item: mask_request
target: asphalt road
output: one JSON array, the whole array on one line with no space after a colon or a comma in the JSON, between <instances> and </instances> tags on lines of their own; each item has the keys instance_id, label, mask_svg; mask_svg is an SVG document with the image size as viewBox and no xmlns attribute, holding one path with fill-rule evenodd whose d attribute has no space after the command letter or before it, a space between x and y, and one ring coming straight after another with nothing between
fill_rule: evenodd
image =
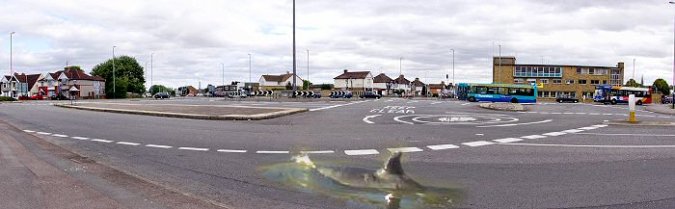
<instances>
[{"instance_id":1,"label":"asphalt road","mask_svg":"<svg viewBox=\"0 0 675 209\"><path fill-rule=\"evenodd\" d=\"M363 204L289 187L264 177L260 172L264 166L291 161L291 153L310 152L310 158L322 161L336 162L353 167L376 169L392 151L404 151L404 166L406 173L424 185L451 185L464 193L457 206L464 208L532 208L608 207L617 208L675 208L675 133L671 127L603 125L606 121L627 119L627 107L583 104L539 104L527 106L528 112L499 112L479 108L476 103L457 101L386 99L374 100L270 102L237 101L201 98L165 100L118 100L113 102L144 104L162 103L267 106L309 108L309 112L263 121L208 121L83 111L53 107L47 102L0 104L0 119L26 132L120 170L150 180L164 186L214 201L232 208L375 208L384 206ZM675 121L675 117L652 113L640 108L637 114L639 120Z\"/></svg>"}]
</instances>

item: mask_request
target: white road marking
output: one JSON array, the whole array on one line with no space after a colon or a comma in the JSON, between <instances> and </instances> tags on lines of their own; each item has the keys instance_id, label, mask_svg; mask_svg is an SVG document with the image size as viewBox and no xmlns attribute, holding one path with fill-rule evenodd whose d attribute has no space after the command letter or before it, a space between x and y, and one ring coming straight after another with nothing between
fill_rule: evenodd
<instances>
[{"instance_id":1,"label":"white road marking","mask_svg":"<svg viewBox=\"0 0 675 209\"><path fill-rule=\"evenodd\" d=\"M609 126L605 124L599 124L597 125L593 125L593 126L601 128Z\"/></svg>"},{"instance_id":2,"label":"white road marking","mask_svg":"<svg viewBox=\"0 0 675 209\"><path fill-rule=\"evenodd\" d=\"M562 132L551 132L547 133L541 135L550 136L559 136L567 134L568 133Z\"/></svg>"},{"instance_id":3,"label":"white road marking","mask_svg":"<svg viewBox=\"0 0 675 209\"><path fill-rule=\"evenodd\" d=\"M412 103L416 103L420 101L413 100L413 101L406 102L409 104Z\"/></svg>"},{"instance_id":4,"label":"white road marking","mask_svg":"<svg viewBox=\"0 0 675 209\"><path fill-rule=\"evenodd\" d=\"M675 148L675 145L588 145L566 144L545 144L525 143L509 143L505 145L522 146L530 146L551 147L566 147L587 148Z\"/></svg>"},{"instance_id":5,"label":"white road marking","mask_svg":"<svg viewBox=\"0 0 675 209\"><path fill-rule=\"evenodd\" d=\"M319 150L317 151L302 151L299 153L306 154L331 154L335 152L332 150Z\"/></svg>"},{"instance_id":6,"label":"white road marking","mask_svg":"<svg viewBox=\"0 0 675 209\"><path fill-rule=\"evenodd\" d=\"M562 114L569 115L575 114L571 112L565 112Z\"/></svg>"},{"instance_id":7,"label":"white road marking","mask_svg":"<svg viewBox=\"0 0 675 209\"><path fill-rule=\"evenodd\" d=\"M83 140L88 140L90 139L86 137L82 137L76 136L75 137L71 137L72 139Z\"/></svg>"},{"instance_id":8,"label":"white road marking","mask_svg":"<svg viewBox=\"0 0 675 209\"><path fill-rule=\"evenodd\" d=\"M396 152L418 152L423 151L423 150L417 147L400 147L396 148L388 148L386 149L393 153Z\"/></svg>"},{"instance_id":9,"label":"white road marking","mask_svg":"<svg viewBox=\"0 0 675 209\"><path fill-rule=\"evenodd\" d=\"M309 111L316 111L328 109L344 106L355 104L356 104L360 103L365 102L370 100L364 100L362 101L358 101L344 104L340 104L336 105L323 107L319 108L309 109Z\"/></svg>"},{"instance_id":10,"label":"white road marking","mask_svg":"<svg viewBox=\"0 0 675 209\"><path fill-rule=\"evenodd\" d=\"M380 116L379 114L377 115L373 115L367 116L363 118L363 121L369 124L373 124L375 122L373 122L368 119L373 118Z\"/></svg>"},{"instance_id":11,"label":"white road marking","mask_svg":"<svg viewBox=\"0 0 675 209\"><path fill-rule=\"evenodd\" d=\"M577 128L577 129L586 130L591 130L599 128L594 126L590 126L588 127Z\"/></svg>"},{"instance_id":12,"label":"white road marking","mask_svg":"<svg viewBox=\"0 0 675 209\"><path fill-rule=\"evenodd\" d=\"M147 147L158 148L168 149L173 147L171 146L165 145L149 144L144 145Z\"/></svg>"},{"instance_id":13,"label":"white road marking","mask_svg":"<svg viewBox=\"0 0 675 209\"><path fill-rule=\"evenodd\" d=\"M431 102L433 103L429 103L432 105L441 103L443 102Z\"/></svg>"},{"instance_id":14,"label":"white road marking","mask_svg":"<svg viewBox=\"0 0 675 209\"><path fill-rule=\"evenodd\" d=\"M33 133L36 131L28 130L22 130L25 132L29 133Z\"/></svg>"},{"instance_id":15,"label":"white road marking","mask_svg":"<svg viewBox=\"0 0 675 209\"><path fill-rule=\"evenodd\" d=\"M591 113L588 115L600 115L600 113Z\"/></svg>"},{"instance_id":16,"label":"white road marking","mask_svg":"<svg viewBox=\"0 0 675 209\"><path fill-rule=\"evenodd\" d=\"M403 115L395 117L393 119L398 122L411 125L414 125L414 123L406 121L400 120L401 117L407 117L410 115Z\"/></svg>"},{"instance_id":17,"label":"white road marking","mask_svg":"<svg viewBox=\"0 0 675 209\"><path fill-rule=\"evenodd\" d=\"M37 132L37 134L44 135L51 135L51 133L45 132Z\"/></svg>"},{"instance_id":18,"label":"white road marking","mask_svg":"<svg viewBox=\"0 0 675 209\"><path fill-rule=\"evenodd\" d=\"M501 143L510 143L515 142L522 141L522 139L516 138L505 138L501 139L497 139L493 140L493 141Z\"/></svg>"},{"instance_id":19,"label":"white road marking","mask_svg":"<svg viewBox=\"0 0 675 209\"><path fill-rule=\"evenodd\" d=\"M608 136L637 136L654 137L675 137L675 135L668 135L650 134L615 134L597 133L577 133L575 134L582 135L589 135Z\"/></svg>"},{"instance_id":20,"label":"white road marking","mask_svg":"<svg viewBox=\"0 0 675 209\"><path fill-rule=\"evenodd\" d=\"M347 155L370 155L379 154L379 152L377 150L373 149L362 149L360 150L344 150L344 153Z\"/></svg>"},{"instance_id":21,"label":"white road marking","mask_svg":"<svg viewBox=\"0 0 675 209\"><path fill-rule=\"evenodd\" d=\"M563 113L560 112L551 112L551 114L559 115Z\"/></svg>"},{"instance_id":22,"label":"white road marking","mask_svg":"<svg viewBox=\"0 0 675 209\"><path fill-rule=\"evenodd\" d=\"M59 134L53 134L52 136L56 137L65 138L69 137L70 136Z\"/></svg>"},{"instance_id":23,"label":"white road marking","mask_svg":"<svg viewBox=\"0 0 675 209\"><path fill-rule=\"evenodd\" d=\"M246 153L247 151L248 150L243 150L227 149L219 149L215 151L219 152L234 153Z\"/></svg>"},{"instance_id":24,"label":"white road marking","mask_svg":"<svg viewBox=\"0 0 675 209\"><path fill-rule=\"evenodd\" d=\"M137 146L141 144L133 142L118 141L120 142L116 142L116 144L125 145L133 146Z\"/></svg>"},{"instance_id":25,"label":"white road marking","mask_svg":"<svg viewBox=\"0 0 675 209\"><path fill-rule=\"evenodd\" d=\"M579 112L574 113L578 115L584 115L588 113Z\"/></svg>"},{"instance_id":26,"label":"white road marking","mask_svg":"<svg viewBox=\"0 0 675 209\"><path fill-rule=\"evenodd\" d=\"M107 143L111 143L114 141L102 139L91 139L91 141L98 142Z\"/></svg>"},{"instance_id":27,"label":"white road marking","mask_svg":"<svg viewBox=\"0 0 675 209\"><path fill-rule=\"evenodd\" d=\"M474 141L472 142L468 142L462 143L463 145L471 147L475 147L489 145L495 144L493 142L485 141Z\"/></svg>"},{"instance_id":28,"label":"white road marking","mask_svg":"<svg viewBox=\"0 0 675 209\"><path fill-rule=\"evenodd\" d=\"M434 150L439 150L452 149L459 148L459 146L452 144L442 144L438 145L431 145L427 146L429 149Z\"/></svg>"},{"instance_id":29,"label":"white road marking","mask_svg":"<svg viewBox=\"0 0 675 209\"><path fill-rule=\"evenodd\" d=\"M547 123L552 121L552 119L548 119L546 120L531 122L523 123L505 124L493 125L479 126L475 126L478 127L505 127L521 125L527 125L536 124Z\"/></svg>"},{"instance_id":30,"label":"white road marking","mask_svg":"<svg viewBox=\"0 0 675 209\"><path fill-rule=\"evenodd\" d=\"M519 138L530 139L536 139L547 138L547 136L537 135L531 135L527 136L523 136Z\"/></svg>"},{"instance_id":31,"label":"white road marking","mask_svg":"<svg viewBox=\"0 0 675 209\"><path fill-rule=\"evenodd\" d=\"M611 113L604 113L601 115L610 116L614 114Z\"/></svg>"},{"instance_id":32,"label":"white road marking","mask_svg":"<svg viewBox=\"0 0 675 209\"><path fill-rule=\"evenodd\" d=\"M463 106L471 104L472 103L462 103L464 104L460 104Z\"/></svg>"},{"instance_id":33,"label":"white road marking","mask_svg":"<svg viewBox=\"0 0 675 209\"><path fill-rule=\"evenodd\" d=\"M575 129L571 129L569 130L565 130L561 132L570 133L574 133L583 132L584 130Z\"/></svg>"},{"instance_id":34,"label":"white road marking","mask_svg":"<svg viewBox=\"0 0 675 209\"><path fill-rule=\"evenodd\" d=\"M291 152L287 151L275 151L259 150L261 151L256 151L256 153L263 154L288 154Z\"/></svg>"},{"instance_id":35,"label":"white road marking","mask_svg":"<svg viewBox=\"0 0 675 209\"><path fill-rule=\"evenodd\" d=\"M210 149L206 148L192 147L178 147L179 150L183 150L198 151L207 151Z\"/></svg>"},{"instance_id":36,"label":"white road marking","mask_svg":"<svg viewBox=\"0 0 675 209\"><path fill-rule=\"evenodd\" d=\"M478 133L474 135L478 136L484 136L484 134L480 133Z\"/></svg>"}]
</instances>

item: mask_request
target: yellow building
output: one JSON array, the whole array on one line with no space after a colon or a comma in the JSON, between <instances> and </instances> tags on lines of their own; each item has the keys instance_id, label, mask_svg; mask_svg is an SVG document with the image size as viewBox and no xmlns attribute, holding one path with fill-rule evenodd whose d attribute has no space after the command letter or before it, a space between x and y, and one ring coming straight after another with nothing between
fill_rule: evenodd
<instances>
[{"instance_id":1,"label":"yellow building","mask_svg":"<svg viewBox=\"0 0 675 209\"><path fill-rule=\"evenodd\" d=\"M592 100L596 85L603 84L608 84L620 87L623 84L624 68L624 62L618 62L616 66L592 66L570 65L518 64L515 57L503 57L493 57L493 83L522 84L535 83L539 86L538 93L538 98L574 97L581 100L586 98L586 101Z\"/></svg>"}]
</instances>

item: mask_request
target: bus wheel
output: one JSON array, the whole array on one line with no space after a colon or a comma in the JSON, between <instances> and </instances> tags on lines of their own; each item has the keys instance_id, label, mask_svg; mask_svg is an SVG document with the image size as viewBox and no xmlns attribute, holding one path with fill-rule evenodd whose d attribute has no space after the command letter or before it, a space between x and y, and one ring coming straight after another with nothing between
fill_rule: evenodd
<instances>
[{"instance_id":1,"label":"bus wheel","mask_svg":"<svg viewBox=\"0 0 675 209\"><path fill-rule=\"evenodd\" d=\"M610 103L613 105L616 105L617 103L616 99L612 99Z\"/></svg>"},{"instance_id":2,"label":"bus wheel","mask_svg":"<svg viewBox=\"0 0 675 209\"><path fill-rule=\"evenodd\" d=\"M511 103L518 103L518 99L516 98L512 98L511 101Z\"/></svg>"},{"instance_id":3,"label":"bus wheel","mask_svg":"<svg viewBox=\"0 0 675 209\"><path fill-rule=\"evenodd\" d=\"M641 100L638 100L636 103L636 105L642 105L643 104Z\"/></svg>"},{"instance_id":4,"label":"bus wheel","mask_svg":"<svg viewBox=\"0 0 675 209\"><path fill-rule=\"evenodd\" d=\"M476 98L474 97L469 97L468 100L470 102L476 102Z\"/></svg>"}]
</instances>

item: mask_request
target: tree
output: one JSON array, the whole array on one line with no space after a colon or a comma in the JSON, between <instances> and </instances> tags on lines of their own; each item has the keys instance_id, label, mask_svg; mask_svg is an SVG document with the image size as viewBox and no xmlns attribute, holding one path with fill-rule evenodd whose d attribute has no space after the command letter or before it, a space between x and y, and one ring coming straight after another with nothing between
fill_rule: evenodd
<instances>
[{"instance_id":1,"label":"tree","mask_svg":"<svg viewBox=\"0 0 675 209\"><path fill-rule=\"evenodd\" d=\"M656 89L656 91L658 91L665 95L669 95L670 94L670 90L669 85L664 79L658 78L660 79L655 80L653 84L653 85Z\"/></svg>"},{"instance_id":2,"label":"tree","mask_svg":"<svg viewBox=\"0 0 675 209\"><path fill-rule=\"evenodd\" d=\"M625 86L630 87L640 87L640 84L638 83L633 79L629 79L626 83Z\"/></svg>"},{"instance_id":3,"label":"tree","mask_svg":"<svg viewBox=\"0 0 675 209\"><path fill-rule=\"evenodd\" d=\"M159 92L169 92L170 88L167 87L162 85L152 85L149 90L150 94L154 95L155 94Z\"/></svg>"},{"instance_id":4,"label":"tree","mask_svg":"<svg viewBox=\"0 0 675 209\"><path fill-rule=\"evenodd\" d=\"M303 80L303 84L302 89L304 90L308 90L309 88L312 84L311 82L307 80Z\"/></svg>"},{"instance_id":5,"label":"tree","mask_svg":"<svg viewBox=\"0 0 675 209\"><path fill-rule=\"evenodd\" d=\"M100 76L106 80L106 94L110 98L126 98L126 92L130 92L139 94L143 94L145 91L145 86L144 69L138 63L135 58L126 56L115 57L115 78L113 78L113 60L109 59L106 61L95 66L90 74ZM119 81L124 80L124 85Z\"/></svg>"}]
</instances>

